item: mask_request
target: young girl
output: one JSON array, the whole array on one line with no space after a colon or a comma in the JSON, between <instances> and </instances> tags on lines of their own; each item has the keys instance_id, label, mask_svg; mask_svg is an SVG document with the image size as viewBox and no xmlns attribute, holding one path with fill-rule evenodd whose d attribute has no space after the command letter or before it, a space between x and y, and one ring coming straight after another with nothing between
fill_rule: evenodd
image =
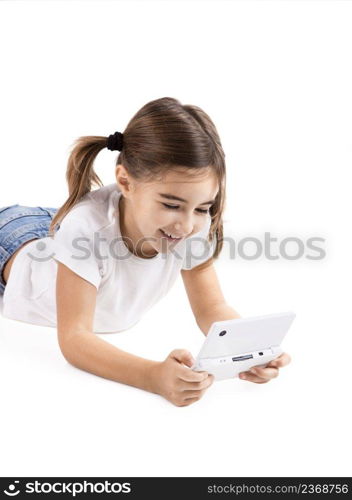
<instances>
[{"instance_id":1,"label":"young girl","mask_svg":"<svg viewBox=\"0 0 352 500\"><path fill-rule=\"evenodd\" d=\"M93 334L123 331L137 323L146 311L168 292L180 273L198 326L206 336L212 322L241 317L238 313L226 303L218 281L213 263L222 249L223 227L222 218L225 199L225 157L217 131L209 116L197 106L183 105L176 99L165 97L147 103L131 119L123 133L117 132L107 138L99 136L81 137L76 141L69 157L66 176L70 195L60 209L48 207L30 207L15 205L0 208L0 291L3 295L3 316L35 324L56 327L60 349L67 361L79 368L103 377L159 394L177 406L186 406L200 399L214 379L210 373L191 371L193 360L190 352L184 349L173 350L163 362L151 361L123 351ZM116 183L104 186L92 167L96 156L104 147L119 151L115 168ZM278 375L278 370L290 362L289 354L284 353L263 368L254 368L241 374L241 378L256 383L265 383ZM101 187L92 191L93 184Z\"/></svg>"}]
</instances>

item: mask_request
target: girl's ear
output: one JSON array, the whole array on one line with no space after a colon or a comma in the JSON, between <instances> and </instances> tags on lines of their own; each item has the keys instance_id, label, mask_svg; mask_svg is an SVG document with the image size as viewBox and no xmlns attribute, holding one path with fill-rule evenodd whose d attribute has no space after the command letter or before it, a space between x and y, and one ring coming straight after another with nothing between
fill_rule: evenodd
<instances>
[{"instance_id":1,"label":"girl's ear","mask_svg":"<svg viewBox=\"0 0 352 500\"><path fill-rule=\"evenodd\" d=\"M128 195L132 190L133 192L133 186L130 180L128 173L126 169L123 165L120 164L116 166L115 173L116 181L118 185L120 190L124 196Z\"/></svg>"}]
</instances>

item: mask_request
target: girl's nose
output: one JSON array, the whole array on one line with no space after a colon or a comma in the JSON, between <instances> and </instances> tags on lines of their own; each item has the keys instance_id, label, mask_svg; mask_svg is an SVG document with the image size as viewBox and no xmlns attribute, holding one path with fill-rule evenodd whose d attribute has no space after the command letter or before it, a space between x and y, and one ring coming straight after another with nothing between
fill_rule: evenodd
<instances>
[{"instance_id":1,"label":"girl's nose","mask_svg":"<svg viewBox=\"0 0 352 500\"><path fill-rule=\"evenodd\" d=\"M193 229L193 223L191 219L192 218L186 218L181 222L179 222L175 224L175 232L184 236L185 236L191 233Z\"/></svg>"}]
</instances>

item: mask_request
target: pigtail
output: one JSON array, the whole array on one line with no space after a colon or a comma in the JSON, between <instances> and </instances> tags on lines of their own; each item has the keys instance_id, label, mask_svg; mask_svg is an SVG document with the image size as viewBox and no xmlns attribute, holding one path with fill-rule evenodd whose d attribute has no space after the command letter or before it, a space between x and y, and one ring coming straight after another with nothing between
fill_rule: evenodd
<instances>
[{"instance_id":1,"label":"pigtail","mask_svg":"<svg viewBox=\"0 0 352 500\"><path fill-rule=\"evenodd\" d=\"M62 220L75 204L79 202L84 195L91 191L94 186L102 187L103 183L94 170L94 161L99 152L107 145L107 137L97 136L83 136L74 141L68 161L66 173L66 179L68 186L69 197L56 213L51 222L49 229L49 235L52 236Z\"/></svg>"}]
</instances>

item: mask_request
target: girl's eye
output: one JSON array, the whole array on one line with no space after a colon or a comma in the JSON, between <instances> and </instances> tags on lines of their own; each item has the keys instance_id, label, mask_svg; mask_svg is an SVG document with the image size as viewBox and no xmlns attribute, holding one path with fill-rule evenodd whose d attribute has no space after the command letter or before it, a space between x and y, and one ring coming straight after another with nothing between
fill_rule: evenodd
<instances>
[{"instance_id":1,"label":"girl's eye","mask_svg":"<svg viewBox=\"0 0 352 500\"><path fill-rule=\"evenodd\" d=\"M180 207L178 206L170 205L165 203L161 203L167 208L172 209L177 209ZM208 210L198 209L197 209L199 212L205 214L210 212Z\"/></svg>"}]
</instances>

